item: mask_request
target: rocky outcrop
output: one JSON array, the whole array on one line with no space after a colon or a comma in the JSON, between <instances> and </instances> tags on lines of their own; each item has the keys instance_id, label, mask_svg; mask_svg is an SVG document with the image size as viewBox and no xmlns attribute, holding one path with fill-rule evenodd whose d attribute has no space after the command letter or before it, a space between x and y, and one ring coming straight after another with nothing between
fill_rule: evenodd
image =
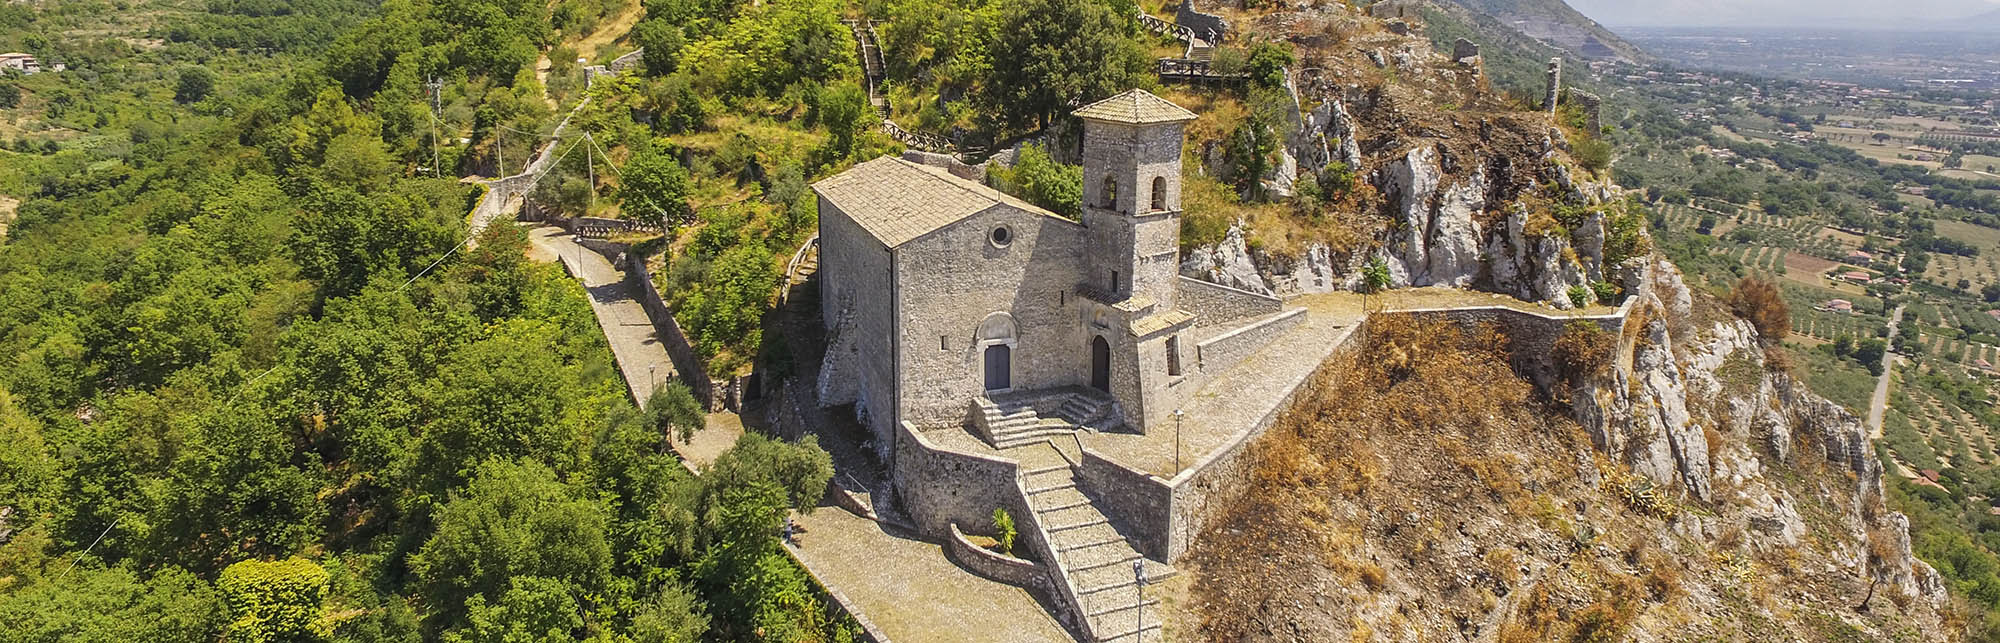
<instances>
[{"instance_id":1,"label":"rocky outcrop","mask_svg":"<svg viewBox=\"0 0 2000 643\"><path fill-rule=\"evenodd\" d=\"M1740 320L1693 324L1693 296L1670 261L1655 257L1643 276L1633 276L1630 264L1613 271L1639 297L1605 373L1578 378L1570 393L1572 415L1606 456L1656 483L1708 503L1716 515L1684 518L1677 529L1709 539L1736 527L1749 537L1752 548L1800 547L1807 528L1799 513L1799 499L1775 481L1767 469L1812 456L1851 474L1851 487L1842 482L1821 492L1835 495L1836 506L1852 508L1841 515L1845 538L1876 554L1879 560L1858 555L1828 563L1866 574L1908 597L1938 604L1945 595L1938 573L1910 553L1906 518L1882 508L1881 464L1871 454L1865 428L1856 416L1796 384L1786 373L1769 371L1755 328Z\"/></svg>"},{"instance_id":2,"label":"rocky outcrop","mask_svg":"<svg viewBox=\"0 0 2000 643\"><path fill-rule=\"evenodd\" d=\"M1568 292L1571 287L1589 284L1579 256L1568 240L1551 229L1530 231L1526 207L1515 204L1487 237L1485 253L1488 262L1489 278L1486 284L1490 289L1530 301L1545 301L1558 308L1572 308Z\"/></svg>"},{"instance_id":3,"label":"rocky outcrop","mask_svg":"<svg viewBox=\"0 0 2000 643\"><path fill-rule=\"evenodd\" d=\"M1183 261L1180 268L1181 274L1237 289L1267 295L1274 293L1252 259L1244 239L1241 222L1231 227L1222 242L1212 246L1194 249Z\"/></svg>"}]
</instances>

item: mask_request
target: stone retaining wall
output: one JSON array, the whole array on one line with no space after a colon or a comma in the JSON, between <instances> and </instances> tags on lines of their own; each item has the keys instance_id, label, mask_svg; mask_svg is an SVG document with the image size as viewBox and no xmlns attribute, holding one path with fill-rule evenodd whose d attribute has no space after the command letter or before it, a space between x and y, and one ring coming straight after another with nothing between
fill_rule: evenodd
<instances>
[{"instance_id":1,"label":"stone retaining wall","mask_svg":"<svg viewBox=\"0 0 2000 643\"><path fill-rule=\"evenodd\" d=\"M1094 496L1103 496L1103 502L1095 503L1127 538L1136 551L1152 559L1167 560L1169 551L1168 530L1157 527L1171 523L1173 490L1165 480L1155 475L1131 469L1103 457L1085 447L1081 447L1081 464L1076 468L1083 488Z\"/></svg>"},{"instance_id":2,"label":"stone retaining wall","mask_svg":"<svg viewBox=\"0 0 2000 643\"><path fill-rule=\"evenodd\" d=\"M952 524L989 524L994 508L1005 508L1016 520L1018 530L1025 539L1032 530L1023 523L1031 523L1034 516L1017 484L1019 467L1016 461L988 455L947 450L932 442L908 422L899 423L894 448L894 486L901 507L909 514L918 532L928 538L943 540L948 536Z\"/></svg>"},{"instance_id":3,"label":"stone retaining wall","mask_svg":"<svg viewBox=\"0 0 2000 643\"><path fill-rule=\"evenodd\" d=\"M1323 365L1293 381L1271 384L1288 388L1287 397L1251 426L1232 437L1226 445L1214 451L1167 483L1171 496L1164 533L1154 536L1168 561L1176 560L1186 552L1194 535L1204 530L1222 512L1210 510L1211 500L1226 502L1248 487L1253 464L1250 446L1291 407L1313 378L1327 367ZM1336 347L1324 364L1332 364L1351 358L1359 351L1369 322L1364 320L1344 330L1335 340Z\"/></svg>"},{"instance_id":4,"label":"stone retaining wall","mask_svg":"<svg viewBox=\"0 0 2000 643\"><path fill-rule=\"evenodd\" d=\"M1177 307L1197 315L1196 327L1210 326L1275 313L1282 310L1282 299L1220 285L1204 280L1183 276L1179 277L1177 294L1175 299Z\"/></svg>"},{"instance_id":5,"label":"stone retaining wall","mask_svg":"<svg viewBox=\"0 0 2000 643\"><path fill-rule=\"evenodd\" d=\"M689 386L696 399L703 400L705 408L713 410L727 407L717 399L715 389L695 351L654 285L644 257L627 253L624 270L629 287L637 293L638 300L652 321L657 335L682 381Z\"/></svg>"},{"instance_id":6,"label":"stone retaining wall","mask_svg":"<svg viewBox=\"0 0 2000 643\"><path fill-rule=\"evenodd\" d=\"M990 551L971 542L956 524L951 524L949 537L945 543L945 550L948 558L960 566L980 576L996 581L1036 591L1046 591L1048 572L1036 563Z\"/></svg>"},{"instance_id":7,"label":"stone retaining wall","mask_svg":"<svg viewBox=\"0 0 2000 643\"><path fill-rule=\"evenodd\" d=\"M947 540L956 524L982 524L990 521L993 508L1005 508L1015 521L1017 532L1016 545L1045 561L1058 560L1049 537L1028 504L1026 490L1021 485L1018 462L1000 457L947 450L928 439L908 421L897 424L892 462L894 491L902 509L914 523L913 528L926 539ZM1054 612L1074 631L1084 631L1089 625L1075 622L1078 589L1051 568L1044 568L1045 597L1054 604Z\"/></svg>"},{"instance_id":8,"label":"stone retaining wall","mask_svg":"<svg viewBox=\"0 0 2000 643\"><path fill-rule=\"evenodd\" d=\"M1195 359L1197 369L1204 373L1222 373L1237 362L1266 346L1274 339L1303 322L1307 313L1304 308L1295 308L1208 339L1195 346Z\"/></svg>"}]
</instances>

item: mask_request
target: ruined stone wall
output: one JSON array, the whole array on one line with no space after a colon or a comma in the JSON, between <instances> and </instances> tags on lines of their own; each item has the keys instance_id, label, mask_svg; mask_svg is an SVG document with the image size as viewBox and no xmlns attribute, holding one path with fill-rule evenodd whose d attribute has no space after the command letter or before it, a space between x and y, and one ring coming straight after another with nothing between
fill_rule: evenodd
<instances>
[{"instance_id":1,"label":"ruined stone wall","mask_svg":"<svg viewBox=\"0 0 2000 643\"><path fill-rule=\"evenodd\" d=\"M1175 19L1176 24L1191 29L1196 37L1214 43L1219 42L1227 38L1229 31L1229 25L1227 20L1218 15L1200 12L1195 9L1192 0L1182 0L1177 9Z\"/></svg>"},{"instance_id":2,"label":"ruined stone wall","mask_svg":"<svg viewBox=\"0 0 2000 643\"><path fill-rule=\"evenodd\" d=\"M1081 334L1084 303L1068 291L1077 283L1084 231L1074 222L1002 204L897 247L894 254L900 317L897 375L900 418L922 428L959 425L966 419L970 399L985 393L984 367L988 345L1010 345L1011 390L1044 389L1085 383L1088 375L1088 338ZM992 327L1012 325L1011 338L982 337L982 324ZM995 230L1007 230L1005 244L995 241Z\"/></svg>"},{"instance_id":3,"label":"ruined stone wall","mask_svg":"<svg viewBox=\"0 0 2000 643\"><path fill-rule=\"evenodd\" d=\"M1224 324L1278 312L1282 309L1282 300L1277 298L1228 287L1202 280L1181 276L1178 281L1177 305L1180 309L1197 315L1196 328Z\"/></svg>"}]
</instances>

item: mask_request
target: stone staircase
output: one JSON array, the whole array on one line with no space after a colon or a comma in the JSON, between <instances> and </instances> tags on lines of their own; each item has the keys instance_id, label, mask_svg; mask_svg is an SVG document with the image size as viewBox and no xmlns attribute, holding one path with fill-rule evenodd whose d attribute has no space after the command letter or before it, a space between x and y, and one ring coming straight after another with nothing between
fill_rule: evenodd
<instances>
[{"instance_id":1,"label":"stone staircase","mask_svg":"<svg viewBox=\"0 0 2000 643\"><path fill-rule=\"evenodd\" d=\"M1144 598L1141 585L1135 576L1134 563L1138 564L1147 586L1170 577L1177 571L1168 565L1147 559L1134 549L1082 487L1083 481L1076 477L1067 456L1047 442L1032 448L1022 449L1023 483L1034 517L1056 554L1056 568L1075 595L1079 615L1087 621L1086 631L1100 642L1163 641L1157 599Z\"/></svg>"},{"instance_id":2,"label":"stone staircase","mask_svg":"<svg viewBox=\"0 0 2000 643\"><path fill-rule=\"evenodd\" d=\"M1060 418L1042 418L1031 405L1001 404L982 398L975 401L983 418L987 437L994 447L1003 450L1042 442L1051 437L1065 435L1077 430L1078 425Z\"/></svg>"},{"instance_id":3,"label":"stone staircase","mask_svg":"<svg viewBox=\"0 0 2000 643\"><path fill-rule=\"evenodd\" d=\"M995 448L1004 450L1042 442L1047 438L1066 435L1080 429L1103 431L1117 428L1118 423L1113 402L1109 397L1087 391L1058 390L997 398L975 398L974 404L980 417L976 427ZM1054 406L1053 418L1035 410L1038 402L1045 408Z\"/></svg>"},{"instance_id":4,"label":"stone staircase","mask_svg":"<svg viewBox=\"0 0 2000 643\"><path fill-rule=\"evenodd\" d=\"M1186 59L1213 62L1216 47L1211 43L1196 38L1189 41L1186 55Z\"/></svg>"},{"instance_id":5,"label":"stone staircase","mask_svg":"<svg viewBox=\"0 0 2000 643\"><path fill-rule=\"evenodd\" d=\"M873 22L867 19L846 21L858 43L860 60L863 67L865 86L871 104L882 118L889 117L889 107L886 99L879 90L880 84L885 77L886 71Z\"/></svg>"}]
</instances>

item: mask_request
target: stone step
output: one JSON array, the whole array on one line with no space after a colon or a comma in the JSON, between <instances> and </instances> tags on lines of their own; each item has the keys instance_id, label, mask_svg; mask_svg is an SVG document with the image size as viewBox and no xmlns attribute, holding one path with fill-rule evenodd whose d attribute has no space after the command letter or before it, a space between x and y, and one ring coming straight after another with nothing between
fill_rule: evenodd
<instances>
[{"instance_id":1,"label":"stone step","mask_svg":"<svg viewBox=\"0 0 2000 643\"><path fill-rule=\"evenodd\" d=\"M1049 466L1032 469L1025 471L1024 476L1031 477L1061 472L1068 472L1071 468L1067 465L1051 465Z\"/></svg>"},{"instance_id":2,"label":"stone step","mask_svg":"<svg viewBox=\"0 0 2000 643\"><path fill-rule=\"evenodd\" d=\"M1088 616L1095 618L1114 613L1131 611L1141 606L1141 603L1130 601L1113 603L1091 611ZM1157 607L1159 599L1147 599L1142 604L1149 612ZM1152 622L1151 614L1145 614L1147 622Z\"/></svg>"},{"instance_id":3,"label":"stone step","mask_svg":"<svg viewBox=\"0 0 2000 643\"><path fill-rule=\"evenodd\" d=\"M1052 535L1052 539L1058 542L1057 549L1063 552L1080 552L1079 556L1088 554L1095 550L1102 550L1114 545L1127 551L1132 550L1126 540L1107 524L1088 527ZM1117 556L1123 553L1106 550L1100 555L1107 556ZM1075 562L1087 564L1090 559L1083 559Z\"/></svg>"},{"instance_id":4,"label":"stone step","mask_svg":"<svg viewBox=\"0 0 2000 643\"><path fill-rule=\"evenodd\" d=\"M1036 507L1036 519L1045 525L1057 525L1078 524L1104 518L1103 514L1090 505L1088 501L1079 502L1044 508Z\"/></svg>"},{"instance_id":5,"label":"stone step","mask_svg":"<svg viewBox=\"0 0 2000 643\"><path fill-rule=\"evenodd\" d=\"M1143 613L1138 613L1136 605L1130 608L1098 617L1092 620L1098 625L1096 630L1107 633L1097 638L1100 643L1142 643L1146 641L1164 641L1160 623L1150 607Z\"/></svg>"},{"instance_id":6,"label":"stone step","mask_svg":"<svg viewBox=\"0 0 2000 643\"><path fill-rule=\"evenodd\" d=\"M1074 490L1076 487L1074 480L1068 480L1049 486L1044 487L1028 488L1027 493L1030 497L1030 503L1034 501L1033 497L1046 493L1054 492L1064 490Z\"/></svg>"},{"instance_id":7,"label":"stone step","mask_svg":"<svg viewBox=\"0 0 2000 643\"><path fill-rule=\"evenodd\" d=\"M1073 480L1067 488L1038 495L1032 495L1029 499L1030 507L1040 515L1041 513L1055 511L1083 505L1089 505L1090 501L1080 490L1076 489Z\"/></svg>"},{"instance_id":8,"label":"stone step","mask_svg":"<svg viewBox=\"0 0 2000 643\"><path fill-rule=\"evenodd\" d=\"M1099 525L1108 525L1109 521L1100 514L1094 517L1087 517L1078 522L1060 523L1044 523L1052 525L1046 528L1052 535L1063 532L1092 527Z\"/></svg>"}]
</instances>

